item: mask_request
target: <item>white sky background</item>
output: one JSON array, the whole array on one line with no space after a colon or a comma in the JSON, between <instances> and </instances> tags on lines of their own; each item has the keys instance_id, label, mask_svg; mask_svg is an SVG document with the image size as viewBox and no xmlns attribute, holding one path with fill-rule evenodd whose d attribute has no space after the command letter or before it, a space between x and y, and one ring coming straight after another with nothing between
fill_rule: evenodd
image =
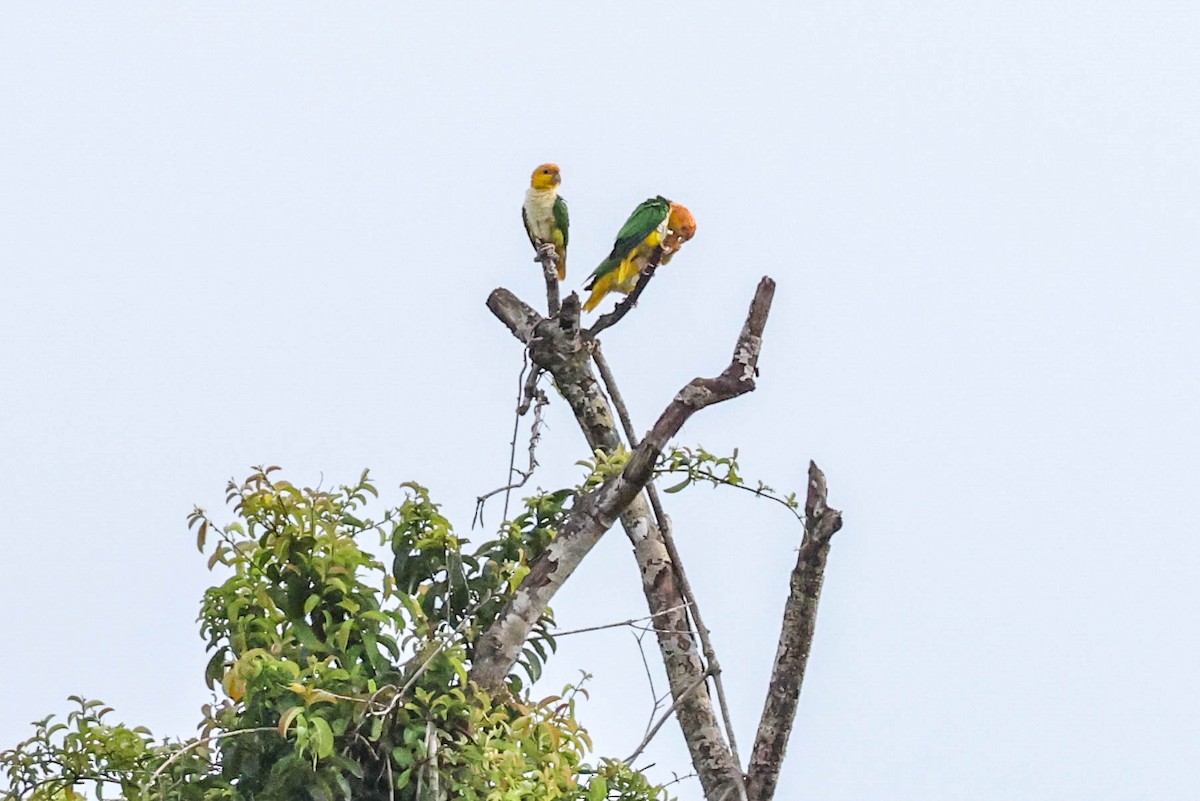
<instances>
[{"instance_id":1,"label":"white sky background","mask_svg":"<svg viewBox=\"0 0 1200 801\"><path fill-rule=\"evenodd\" d=\"M194 502L221 516L224 481L258 463L279 463L297 484L343 483L368 466L395 503L401 480L425 482L465 534L475 496L503 479L521 349L482 304L499 284L535 301L540 281L517 210L533 165L556 160L573 216L569 287L579 286L636 202L658 192L687 204L700 221L696 239L658 276L636 311L603 339L639 426L646 428L687 379L723 368L760 275L779 281L755 394L697 415L679 441L725 452L739 446L746 475L800 490L810 456L824 468L847 525L834 541L815 645L779 799L1117 799L1193 797L1199 740L1199 455L1200 6L1183 2L838 2L766 7L748 4L492 5L468 13L214 3L124 4L118 9L35 3L0 7L0 611L0 749L75 692L102 699L159 734L190 735L206 696L195 616L208 575L184 521ZM784 512L734 492L701 489L668 498L682 550L724 664L743 753L753 740L799 530ZM629 633L567 638L544 687L549 695L584 667L596 674L583 715L604 755L625 756L640 739L650 695ZM575 628L645 613L629 544L618 530L605 538L555 604L561 626ZM555 399L536 483L548 489L577 481L584 444L563 403ZM691 770L673 722L650 751L659 778Z\"/></svg>"}]
</instances>

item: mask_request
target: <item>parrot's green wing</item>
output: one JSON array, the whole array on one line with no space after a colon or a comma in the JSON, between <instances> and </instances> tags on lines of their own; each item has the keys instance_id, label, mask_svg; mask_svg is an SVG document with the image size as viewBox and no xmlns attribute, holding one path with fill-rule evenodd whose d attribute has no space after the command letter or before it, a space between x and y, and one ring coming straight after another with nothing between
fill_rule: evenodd
<instances>
[{"instance_id":1,"label":"parrot's green wing","mask_svg":"<svg viewBox=\"0 0 1200 801\"><path fill-rule=\"evenodd\" d=\"M634 211L619 231L611 253L593 272L585 288L590 289L597 279L617 269L628 254L651 234L668 217L670 209L670 201L659 196L642 202Z\"/></svg>"},{"instance_id":2,"label":"parrot's green wing","mask_svg":"<svg viewBox=\"0 0 1200 801\"><path fill-rule=\"evenodd\" d=\"M562 235L563 247L565 248L568 244L569 217L567 203L562 197L557 197L553 205L552 210L555 223Z\"/></svg>"},{"instance_id":3,"label":"parrot's green wing","mask_svg":"<svg viewBox=\"0 0 1200 801\"><path fill-rule=\"evenodd\" d=\"M523 224L527 233L528 238L535 249L539 246L540 243L534 235L526 210L523 206L521 211Z\"/></svg>"}]
</instances>

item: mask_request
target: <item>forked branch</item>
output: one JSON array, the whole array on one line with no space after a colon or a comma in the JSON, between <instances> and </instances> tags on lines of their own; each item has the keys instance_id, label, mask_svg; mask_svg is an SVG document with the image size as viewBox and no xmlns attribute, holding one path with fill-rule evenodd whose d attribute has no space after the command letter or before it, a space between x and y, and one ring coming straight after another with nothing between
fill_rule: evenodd
<instances>
[{"instance_id":1,"label":"forked branch","mask_svg":"<svg viewBox=\"0 0 1200 801\"><path fill-rule=\"evenodd\" d=\"M501 686L515 663L526 639L553 596L595 544L652 478L654 465L665 444L695 412L754 390L758 356L775 286L771 278L764 278L760 283L728 367L717 377L693 379L679 392L632 455L622 472L607 479L596 489L577 498L572 511L553 542L542 553L494 623L484 633L477 648L471 677L487 690ZM523 327L523 313L509 325L515 331ZM571 304L571 297L562 305L564 319ZM521 308L508 303L503 308ZM493 293L489 306L498 293Z\"/></svg>"},{"instance_id":2,"label":"forked branch","mask_svg":"<svg viewBox=\"0 0 1200 801\"><path fill-rule=\"evenodd\" d=\"M716 691L726 737L733 761L740 766L741 762L731 713L724 688L720 664L708 630L702 618L698 601L689 581L673 536L670 521L663 508L656 486L652 481L646 487L647 495L665 546L673 564L680 591L684 599L695 630L700 640L707 666L706 675L711 676ZM595 342L593 357L619 416L628 441L635 447L639 442L631 417L617 385L615 377L604 356L599 342ZM743 786L739 791L741 801L745 801L745 794Z\"/></svg>"}]
</instances>

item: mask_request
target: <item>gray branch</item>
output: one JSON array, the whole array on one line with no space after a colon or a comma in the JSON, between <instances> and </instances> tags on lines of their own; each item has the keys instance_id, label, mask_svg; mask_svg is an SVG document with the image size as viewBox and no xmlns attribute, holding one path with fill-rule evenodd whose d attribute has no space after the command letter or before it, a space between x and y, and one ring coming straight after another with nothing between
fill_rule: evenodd
<instances>
[{"instance_id":1,"label":"gray branch","mask_svg":"<svg viewBox=\"0 0 1200 801\"><path fill-rule=\"evenodd\" d=\"M560 257L556 248L552 243L541 243L535 245L536 254L533 260L540 264L546 284L548 315L552 317L559 313L560 307L560 300L559 283L557 275L557 267Z\"/></svg>"},{"instance_id":2,"label":"gray branch","mask_svg":"<svg viewBox=\"0 0 1200 801\"><path fill-rule=\"evenodd\" d=\"M831 538L842 526L841 512L828 506L825 475L814 463L810 462L806 509L805 531L796 564L790 579L790 590L784 611L780 637L765 704L748 768L747 787L749 797L755 801L772 801L793 723L814 634L818 605Z\"/></svg>"},{"instance_id":3,"label":"gray branch","mask_svg":"<svg viewBox=\"0 0 1200 801\"><path fill-rule=\"evenodd\" d=\"M682 559L673 538L670 521L665 512L653 480L646 487L647 495L665 546L675 568L675 575L684 598L707 663L707 673L711 676L716 693L730 753L735 764L741 765L731 713L726 697L722 676L722 670L701 613L699 604L683 566ZM593 352L593 358L599 371L618 414L629 443L636 445L638 441L631 417L620 393L614 376L597 340ZM739 790L740 801L748 801L743 785Z\"/></svg>"},{"instance_id":4,"label":"gray branch","mask_svg":"<svg viewBox=\"0 0 1200 801\"><path fill-rule=\"evenodd\" d=\"M674 567L642 488L652 479L654 464L667 442L695 411L753 390L764 329L776 285L769 277L761 280L729 366L717 377L693 379L679 392L632 455L623 472L605 481L597 490L577 498L574 510L553 543L539 558L498 619L483 636L476 653L472 677L486 688L499 686L512 668L525 638L553 595L618 516L634 545L650 610L655 615L658 640L682 729L707 798L716 799L738 791L741 774L720 731L711 697L702 683L706 669L695 642ZM612 411L592 371L588 351L579 329L579 299L574 293L566 298L556 319L545 319L505 289L496 289L488 299L488 307L530 351L534 363L553 374L555 384L575 414L590 447L613 453L621 444Z\"/></svg>"}]
</instances>

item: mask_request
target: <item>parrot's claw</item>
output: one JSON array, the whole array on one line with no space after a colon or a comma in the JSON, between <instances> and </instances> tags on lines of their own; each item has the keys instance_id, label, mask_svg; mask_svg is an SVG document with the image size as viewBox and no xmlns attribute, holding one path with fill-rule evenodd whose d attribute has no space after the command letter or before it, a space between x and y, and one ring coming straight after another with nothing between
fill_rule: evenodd
<instances>
[{"instance_id":1,"label":"parrot's claw","mask_svg":"<svg viewBox=\"0 0 1200 801\"><path fill-rule=\"evenodd\" d=\"M557 256L557 252L554 243L544 243L537 247L537 255L534 260L541 262L545 261Z\"/></svg>"}]
</instances>

